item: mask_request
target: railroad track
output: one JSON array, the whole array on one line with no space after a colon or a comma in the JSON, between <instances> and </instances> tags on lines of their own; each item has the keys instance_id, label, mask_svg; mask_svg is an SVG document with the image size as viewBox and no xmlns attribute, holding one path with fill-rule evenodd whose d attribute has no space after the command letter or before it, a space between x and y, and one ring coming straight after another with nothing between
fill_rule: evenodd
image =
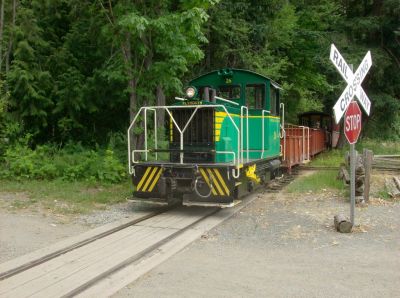
<instances>
[{"instance_id":1,"label":"railroad track","mask_svg":"<svg viewBox=\"0 0 400 298\"><path fill-rule=\"evenodd\" d=\"M164 209L159 211L148 214L118 226L105 231L96 235L83 240L73 244L57 250L50 253L42 256L31 261L18 266L14 268L0 273L0 281L8 278L15 275L51 260L59 256L67 253L73 250L77 249L86 245L100 239L117 232L128 227L136 224L153 217L166 211L168 209Z\"/></svg>"},{"instance_id":2,"label":"railroad track","mask_svg":"<svg viewBox=\"0 0 400 298\"><path fill-rule=\"evenodd\" d=\"M265 189L265 192L270 193L276 193L280 192L283 188L291 182L297 177L299 173L299 168L297 167L293 167L290 173L286 172L282 173L282 175L281 176L276 178L268 183Z\"/></svg>"},{"instance_id":3,"label":"railroad track","mask_svg":"<svg viewBox=\"0 0 400 298\"><path fill-rule=\"evenodd\" d=\"M335 171L335 170L339 171L339 167L333 166L310 166L306 165L308 166L299 166L299 169L302 170L306 171L309 170L313 171L318 170L330 170Z\"/></svg>"},{"instance_id":4,"label":"railroad track","mask_svg":"<svg viewBox=\"0 0 400 298\"><path fill-rule=\"evenodd\" d=\"M400 172L400 164L393 164L395 163L389 164L389 163L385 165L378 162L374 162L372 165L372 169L387 172ZM300 166L298 170L307 171L324 170L335 171L339 171L339 167L331 166Z\"/></svg>"},{"instance_id":5,"label":"railroad track","mask_svg":"<svg viewBox=\"0 0 400 298\"><path fill-rule=\"evenodd\" d=\"M218 212L218 208L190 208L160 209L98 234L83 240L53 251L47 254L40 256L13 268L0 272L0 297L25 297L29 296L44 297L73 297L81 294L85 297L84 292L107 277L132 264L139 261L169 242L191 229L200 222Z\"/></svg>"},{"instance_id":6,"label":"railroad track","mask_svg":"<svg viewBox=\"0 0 400 298\"><path fill-rule=\"evenodd\" d=\"M122 224L115 225L84 237L73 241L52 247L0 264L0 297L80 297L109 296L158 265L161 261L165 260L208 231L240 210L256 198L260 192L255 192L244 199L242 203L232 208L222 209L218 208L184 207L164 208L138 216L131 220L122 220Z\"/></svg>"}]
</instances>

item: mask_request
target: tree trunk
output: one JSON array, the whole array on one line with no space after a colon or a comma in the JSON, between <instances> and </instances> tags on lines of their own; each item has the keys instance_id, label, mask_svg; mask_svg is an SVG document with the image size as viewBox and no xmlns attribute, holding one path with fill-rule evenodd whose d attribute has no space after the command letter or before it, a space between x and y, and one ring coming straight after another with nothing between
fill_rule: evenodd
<instances>
[{"instance_id":1,"label":"tree trunk","mask_svg":"<svg viewBox=\"0 0 400 298\"><path fill-rule=\"evenodd\" d=\"M137 83L136 79L131 76L128 83L130 95L129 96L129 113L130 123L132 122L136 114L137 108L137 96L136 91Z\"/></svg>"},{"instance_id":2,"label":"tree trunk","mask_svg":"<svg viewBox=\"0 0 400 298\"><path fill-rule=\"evenodd\" d=\"M138 107L139 108L140 107L135 105L147 106L150 102L150 105L154 104L154 100L152 100L144 98L139 98L138 99L137 94L135 100L136 100L134 109L135 113ZM143 133L135 135L136 143L135 141L137 148L144 150L144 149L148 149L150 148L145 148L145 137L144 133ZM152 63L152 51L150 51L150 53L144 59L144 69L147 70L149 69ZM151 48L151 36L149 33L146 37L148 38L144 40L144 42L148 48ZM148 123L152 123L149 121L149 117L147 117L147 123L142 122L143 129ZM137 67L135 64L135 68ZM147 138L148 140L148 136L147 134ZM137 87L136 85L135 88Z\"/></svg>"},{"instance_id":3,"label":"tree trunk","mask_svg":"<svg viewBox=\"0 0 400 298\"><path fill-rule=\"evenodd\" d=\"M381 16L382 14L383 0L374 0L372 4L372 15L375 16ZM365 10L367 10L366 8Z\"/></svg>"},{"instance_id":4,"label":"tree trunk","mask_svg":"<svg viewBox=\"0 0 400 298\"><path fill-rule=\"evenodd\" d=\"M4 6L5 0L1 0L0 11L0 74L2 70L3 54L3 50L2 52L3 46L3 38L4 20Z\"/></svg>"},{"instance_id":5,"label":"tree trunk","mask_svg":"<svg viewBox=\"0 0 400 298\"><path fill-rule=\"evenodd\" d=\"M165 106L166 104L165 95L164 93L161 85L159 85L158 84L156 93L157 101L157 105L160 106ZM157 110L157 126L164 128L165 122L165 111L163 110Z\"/></svg>"},{"instance_id":6,"label":"tree trunk","mask_svg":"<svg viewBox=\"0 0 400 298\"><path fill-rule=\"evenodd\" d=\"M125 62L126 72L128 76L129 102L129 115L130 123L132 122L135 116L137 100L136 90L137 84L137 80L134 76L132 69L132 57L130 39L130 35L128 32L125 36L125 41L121 43L121 48L123 55L124 60Z\"/></svg>"},{"instance_id":7,"label":"tree trunk","mask_svg":"<svg viewBox=\"0 0 400 298\"><path fill-rule=\"evenodd\" d=\"M126 32L125 39L121 44L121 49L125 63L126 71L128 78L129 102L129 120L130 125L134 119L136 115L137 105L137 94L136 90L137 86L137 80L134 75L132 68L132 56L130 40L130 34ZM131 150L141 149L140 145L140 141L137 134L135 136L133 129L128 137L131 141ZM134 158L136 160L140 159L140 153L136 153Z\"/></svg>"},{"instance_id":8,"label":"tree trunk","mask_svg":"<svg viewBox=\"0 0 400 298\"><path fill-rule=\"evenodd\" d=\"M212 52L210 38L211 24L210 26L211 20L209 20L207 27L207 38L208 42L206 47L207 51L206 60L206 67L207 71L210 71L211 67L211 54Z\"/></svg>"},{"instance_id":9,"label":"tree trunk","mask_svg":"<svg viewBox=\"0 0 400 298\"><path fill-rule=\"evenodd\" d=\"M10 35L7 52L6 57L6 73L8 73L10 66L10 58L13 46L14 33L16 18L16 14L17 0L13 0L12 22L12 24L11 28L12 32Z\"/></svg>"}]
</instances>

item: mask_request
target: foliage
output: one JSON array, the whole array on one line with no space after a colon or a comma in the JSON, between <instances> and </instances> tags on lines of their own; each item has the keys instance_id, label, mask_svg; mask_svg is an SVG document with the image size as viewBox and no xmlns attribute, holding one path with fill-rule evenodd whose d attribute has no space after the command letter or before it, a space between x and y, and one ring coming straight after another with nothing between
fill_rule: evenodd
<instances>
[{"instance_id":1,"label":"foliage","mask_svg":"<svg viewBox=\"0 0 400 298\"><path fill-rule=\"evenodd\" d=\"M121 170L118 160L126 160L125 151L97 149L96 144L106 148L111 135L125 134L126 129L139 106L163 103L161 93L166 95L167 101L182 92L182 86L197 74L223 67L233 67L249 69L268 76L283 86L282 99L286 106L286 120L295 123L298 113L309 110L322 110L328 113L346 85L328 59L330 43L335 43L347 61L357 67L367 50L372 52L373 66L362 85L372 102L371 118L364 117L363 136L395 141L400 140L400 2L396 0L347 1L339 0L308 1L260 0L200 0L180 1L166 0L133 2L124 0L107 1L49 0L4 0L4 17L0 20L0 78L0 155L7 164L1 176L35 177L39 179L93 179L111 181L122 179L120 174L112 174L111 169ZM89 149L80 149L73 153L66 153L72 142ZM144 141L142 131L135 128L136 142ZM30 139L21 145L17 140L27 135ZM126 139L117 137L121 144Z\"/></svg>"},{"instance_id":2,"label":"foliage","mask_svg":"<svg viewBox=\"0 0 400 298\"><path fill-rule=\"evenodd\" d=\"M215 0L174 1L170 0L140 2L118 1L37 0L21 1L5 1L4 33L0 45L1 52L0 77L9 95L7 112L25 135L30 132L34 144L53 142L62 145L72 140L90 145L106 143L108 133L124 131L138 107L157 103L157 90L162 90L169 98L181 92L186 81L200 73L222 67L236 67L250 69L271 77L283 86L282 99L286 104L287 120L295 122L297 113L309 110L324 110L331 113L331 108L344 87L344 83L328 59L330 43L335 43L348 62L358 65L367 50L371 49L374 64L363 86L372 101L372 114L363 132L368 137L400 139L400 36L399 30L400 4L397 0L353 2L339 0L305 1Z\"/></svg>"},{"instance_id":3,"label":"foliage","mask_svg":"<svg viewBox=\"0 0 400 298\"><path fill-rule=\"evenodd\" d=\"M39 145L33 150L27 145L30 135L22 142L10 147L6 150L2 159L3 166L0 170L0 178L11 178L49 180L59 178L70 181L80 180L93 181L109 182L113 183L123 181L126 177L126 168L115 155L113 149L99 150L88 150L78 144L69 144L62 149L59 149L53 145Z\"/></svg>"},{"instance_id":4,"label":"foliage","mask_svg":"<svg viewBox=\"0 0 400 298\"><path fill-rule=\"evenodd\" d=\"M399 98L400 78L399 25L400 9L398 1L379 1L355 2L326 0L309 2L299 1L240 1L224 0L210 10L210 18L205 29L210 42L205 49L206 58L199 68L198 72L226 66L251 69L271 77L283 85L282 99L286 104L286 117L289 122L296 122L298 113L310 110L322 110L331 113L333 105L346 85L328 59L330 44L335 43L349 63L353 63L356 68L367 51L371 50L374 64L363 85L372 101L372 114L364 129L364 134L373 137L398 139L400 127L400 102Z\"/></svg>"},{"instance_id":5,"label":"foliage","mask_svg":"<svg viewBox=\"0 0 400 298\"><path fill-rule=\"evenodd\" d=\"M339 17L336 4L331 1L325 1L314 4L291 3L276 0L267 2L263 1L223 1L211 10L208 31L210 42L206 51L209 55L200 71L226 66L250 69L270 77L283 85L282 99L286 104L287 120L292 122L296 121L298 113L310 110L323 110L323 98L329 94L333 89L324 73L330 67L327 52L330 42L329 36Z\"/></svg>"},{"instance_id":6,"label":"foliage","mask_svg":"<svg viewBox=\"0 0 400 298\"><path fill-rule=\"evenodd\" d=\"M0 64L0 78L4 78L7 83L6 87L10 92L10 112L19 123L23 123L25 133L31 133L33 143L54 142L64 144L70 140L81 141L87 144L105 143L107 134L111 131L124 131L129 123L129 117L141 104L155 104L156 89L161 88L172 95L182 91L181 79L191 66L205 56L199 47L200 43L206 42L201 26L207 19L206 9L217 1L147 1L141 4L133 4L128 1L72 1L58 0L42 1L38 0L20 1L15 0L5 3L5 18L1 22L6 23L3 39L0 43L0 47L9 62L8 67ZM17 3L15 25L11 21L13 17L12 2Z\"/></svg>"},{"instance_id":7,"label":"foliage","mask_svg":"<svg viewBox=\"0 0 400 298\"><path fill-rule=\"evenodd\" d=\"M0 156L1 156L6 148L8 141L6 130L7 124L7 118L8 100L9 96L8 92L5 92L3 88L4 84L0 79Z\"/></svg>"},{"instance_id":8,"label":"foliage","mask_svg":"<svg viewBox=\"0 0 400 298\"><path fill-rule=\"evenodd\" d=\"M358 66L367 50L371 50L373 65L363 85L372 102L371 113L363 128L365 136L376 137L382 139L399 139L400 121L399 117L400 103L400 43L399 34L400 2L395 0L383 1L376 1L357 2L339 1L340 8L343 12L340 20L338 33L333 35L333 39L348 62ZM345 88L341 84L340 89Z\"/></svg>"}]
</instances>

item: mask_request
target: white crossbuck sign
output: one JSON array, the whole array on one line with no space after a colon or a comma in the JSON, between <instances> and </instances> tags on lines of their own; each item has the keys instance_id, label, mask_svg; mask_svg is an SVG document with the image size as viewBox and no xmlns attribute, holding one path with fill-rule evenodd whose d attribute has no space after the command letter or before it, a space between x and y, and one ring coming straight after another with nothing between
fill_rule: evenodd
<instances>
[{"instance_id":1,"label":"white crossbuck sign","mask_svg":"<svg viewBox=\"0 0 400 298\"><path fill-rule=\"evenodd\" d=\"M366 55L354 74L348 65L337 49L334 44L331 44L330 59L338 70L339 72L347 83L348 84L339 98L334 107L335 120L337 124L338 123L355 95L358 100L365 111L368 116L370 113L371 102L362 88L361 84L370 68L372 64L371 54L369 50Z\"/></svg>"}]
</instances>

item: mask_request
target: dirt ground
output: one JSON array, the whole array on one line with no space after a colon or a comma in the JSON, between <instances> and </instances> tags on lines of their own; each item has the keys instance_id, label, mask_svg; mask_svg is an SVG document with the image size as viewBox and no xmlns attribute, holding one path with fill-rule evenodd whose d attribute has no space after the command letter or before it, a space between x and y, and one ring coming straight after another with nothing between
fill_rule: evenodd
<instances>
[{"instance_id":1,"label":"dirt ground","mask_svg":"<svg viewBox=\"0 0 400 298\"><path fill-rule=\"evenodd\" d=\"M69 237L80 234L90 229L122 218L131 216L134 210L140 210L144 208L127 203L115 205L104 210L82 215L76 215L56 214L38 205L32 206L26 205L16 208L12 203L13 198L21 202L29 201L29 196L24 193L16 193L0 192L0 263L9 260L55 243Z\"/></svg>"},{"instance_id":2,"label":"dirt ground","mask_svg":"<svg viewBox=\"0 0 400 298\"><path fill-rule=\"evenodd\" d=\"M241 297L246 296L261 297L400 297L400 201L389 202L373 197L370 205L356 208L356 228L352 234L340 234L333 229L333 215L340 213L348 214L349 203L334 191L325 190L320 193L292 194L284 192L263 195L234 216L138 280L118 292L114 297L151 297L158 296L175 297L188 296ZM132 210L132 205L124 204L93 215L69 218L24 210L14 211L7 207L7 195L3 193L0 197L0 262L31 251L122 216L127 216Z\"/></svg>"},{"instance_id":3,"label":"dirt ground","mask_svg":"<svg viewBox=\"0 0 400 298\"><path fill-rule=\"evenodd\" d=\"M54 218L46 217L42 215L26 213L22 214L18 213L6 212L0 210L0 263L4 262L8 260L33 251L59 241L72 235L76 235L85 231L89 228L87 227L69 223L64 223Z\"/></svg>"},{"instance_id":4,"label":"dirt ground","mask_svg":"<svg viewBox=\"0 0 400 298\"><path fill-rule=\"evenodd\" d=\"M202 297L206 296L223 297L400 297L400 203L384 201L374 197L368 206L356 208L356 222L357 226L352 234L341 234L335 231L333 225L333 216L338 213L349 214L349 205L344 198L328 190L317 194L310 193L303 195L291 194L283 192L276 194L265 194L250 205L215 229L135 282L120 291L113 297L155 297L161 295L165 297Z\"/></svg>"}]
</instances>

